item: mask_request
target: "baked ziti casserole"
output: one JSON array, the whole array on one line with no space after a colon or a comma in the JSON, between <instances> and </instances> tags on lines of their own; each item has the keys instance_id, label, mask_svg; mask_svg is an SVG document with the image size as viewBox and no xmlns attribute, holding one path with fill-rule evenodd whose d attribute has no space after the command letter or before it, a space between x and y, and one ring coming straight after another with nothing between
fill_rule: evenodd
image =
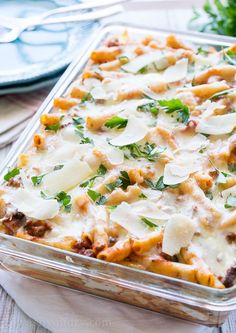
<instances>
[{"instance_id":1,"label":"baked ziti casserole","mask_svg":"<svg viewBox=\"0 0 236 333\"><path fill-rule=\"evenodd\" d=\"M212 47L200 48L185 44L172 35L161 41L148 36L140 40L132 39L126 31L105 41L103 46L93 51L83 72L62 97L55 99L52 112L40 116L41 128L34 136L31 147L19 157L17 165L6 172L0 192L0 231L21 238L103 260L180 279L215 288L231 287L236 279L236 94L235 85L236 63L236 46L219 50Z\"/></svg>"}]
</instances>

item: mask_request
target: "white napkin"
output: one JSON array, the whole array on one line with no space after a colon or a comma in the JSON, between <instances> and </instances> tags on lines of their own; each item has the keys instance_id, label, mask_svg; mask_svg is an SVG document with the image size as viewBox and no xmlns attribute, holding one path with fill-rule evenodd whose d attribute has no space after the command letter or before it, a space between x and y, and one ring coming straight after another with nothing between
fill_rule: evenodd
<instances>
[{"instance_id":1,"label":"white napkin","mask_svg":"<svg viewBox=\"0 0 236 333\"><path fill-rule=\"evenodd\" d=\"M5 290L11 295L21 309L29 316L54 333L95 333L118 333L132 331L132 333L142 333L140 332L157 333L212 333L214 329L198 325L196 325L156 313L148 311L120 303L88 295L84 293L70 290L23 277L18 274L0 271L0 283Z\"/></svg>"}]
</instances>

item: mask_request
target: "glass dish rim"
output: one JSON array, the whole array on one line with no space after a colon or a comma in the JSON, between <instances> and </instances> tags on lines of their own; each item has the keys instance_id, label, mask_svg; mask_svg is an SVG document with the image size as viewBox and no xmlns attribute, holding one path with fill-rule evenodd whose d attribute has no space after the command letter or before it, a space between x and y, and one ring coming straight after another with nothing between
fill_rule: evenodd
<instances>
[{"instance_id":1,"label":"glass dish rim","mask_svg":"<svg viewBox=\"0 0 236 333\"><path fill-rule=\"evenodd\" d=\"M231 37L192 32L184 31L174 31L170 29L158 29L143 27L139 25L131 25L118 22L103 24L99 29L99 30L92 34L85 45L82 55L74 60L67 69L37 111L19 138L12 147L4 161L0 165L0 179L2 179L7 167L9 166L13 166L21 152L23 152L35 131L39 126L39 117L42 113L46 113L50 111L52 107L52 103L53 99L62 95L81 70L82 70L88 59L89 52L93 50L95 46L99 45L107 34L114 34L115 30L123 31L127 29L127 30L142 34L166 35L172 33L183 38L192 40L195 42L214 44L219 44L223 46L229 46L235 43L235 39ZM230 295L236 292L236 285L229 288L222 289L218 289L204 286L183 280L170 277L146 271L140 272L151 276L155 275L164 280L179 282L184 285L189 286L196 289L205 291L218 298L217 302L213 300L209 300L208 304L214 304L222 307L222 312L230 300L232 308L236 306L236 296ZM20 242L28 242L41 246L50 248L53 251L81 257L84 257L78 254L33 242L24 240L16 237L0 233L0 237L16 240ZM119 268L123 266L115 263L105 263L114 267L119 266ZM127 270L140 271L136 269L127 267L123 267ZM96 260L99 260L95 258L86 258L91 261ZM3 251L0 246L0 253L5 251L7 254L7 248ZM19 252L10 250L11 253L15 252L16 255ZM230 298L226 300L222 299L227 296ZM41 257L42 261L47 258ZM165 290L163 290L163 295L165 294Z\"/></svg>"}]
</instances>

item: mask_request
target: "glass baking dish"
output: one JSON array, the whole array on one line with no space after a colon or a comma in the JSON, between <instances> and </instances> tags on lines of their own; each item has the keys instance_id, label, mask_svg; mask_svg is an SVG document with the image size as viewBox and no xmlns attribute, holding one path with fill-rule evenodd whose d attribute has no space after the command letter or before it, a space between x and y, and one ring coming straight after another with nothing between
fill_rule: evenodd
<instances>
[{"instance_id":1,"label":"glass baking dish","mask_svg":"<svg viewBox=\"0 0 236 333\"><path fill-rule=\"evenodd\" d=\"M236 286L226 289L215 289L172 278L111 263L54 248L0 233L0 258L1 268L19 273L29 277L115 300L127 303L150 310L167 314L189 321L210 326L217 326L222 324L230 312L236 308ZM159 39L163 38L174 31L154 30L132 26L126 26L118 24L113 25L109 24L102 27L88 42L84 49L84 53L77 58L69 67L59 81L35 115L10 152L8 156L2 163L0 167L0 179L3 179L6 169L14 165L17 160L17 156L29 146L33 135L39 127L39 115L50 112L53 104L53 99L62 95L82 70L88 60L90 52L101 44L104 39L113 34L121 33L127 28L129 33L136 36L151 35ZM233 38L214 36L196 33L174 32L179 38L200 46L212 45L217 47L228 46L235 42Z\"/></svg>"}]
</instances>

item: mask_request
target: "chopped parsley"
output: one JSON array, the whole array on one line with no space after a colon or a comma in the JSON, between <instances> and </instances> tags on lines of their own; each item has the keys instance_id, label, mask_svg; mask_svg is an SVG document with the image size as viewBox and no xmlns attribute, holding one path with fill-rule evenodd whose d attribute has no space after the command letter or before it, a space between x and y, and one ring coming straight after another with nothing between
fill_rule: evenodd
<instances>
[{"instance_id":1,"label":"chopped parsley","mask_svg":"<svg viewBox=\"0 0 236 333\"><path fill-rule=\"evenodd\" d=\"M53 170L55 171L58 170L62 169L64 166L65 165L62 164L54 166Z\"/></svg>"},{"instance_id":2,"label":"chopped parsley","mask_svg":"<svg viewBox=\"0 0 236 333\"><path fill-rule=\"evenodd\" d=\"M231 93L235 91L235 90L233 87L232 89L228 89L214 94L208 99L213 100L215 100L219 98L223 97L230 94Z\"/></svg>"},{"instance_id":3,"label":"chopped parsley","mask_svg":"<svg viewBox=\"0 0 236 333\"><path fill-rule=\"evenodd\" d=\"M52 131L57 132L61 127L61 125L58 121L58 123L51 125L46 126L45 129L47 131Z\"/></svg>"},{"instance_id":4,"label":"chopped parsley","mask_svg":"<svg viewBox=\"0 0 236 333\"><path fill-rule=\"evenodd\" d=\"M236 164L234 163L229 163L228 166L228 170L231 172L235 173L236 171Z\"/></svg>"},{"instance_id":5,"label":"chopped parsley","mask_svg":"<svg viewBox=\"0 0 236 333\"><path fill-rule=\"evenodd\" d=\"M127 123L128 123L128 119L123 118L118 116L115 116L113 117L107 121L106 122L104 125L108 128L115 128L120 129L126 127Z\"/></svg>"},{"instance_id":6,"label":"chopped parsley","mask_svg":"<svg viewBox=\"0 0 236 333\"><path fill-rule=\"evenodd\" d=\"M152 102L148 103L141 105L137 107L137 111L148 112L155 116L159 113L159 108L158 110L157 103L155 102Z\"/></svg>"},{"instance_id":7,"label":"chopped parsley","mask_svg":"<svg viewBox=\"0 0 236 333\"><path fill-rule=\"evenodd\" d=\"M139 74L143 74L147 73L148 69L148 66L146 66L142 67L140 70L139 69L137 73Z\"/></svg>"},{"instance_id":8,"label":"chopped parsley","mask_svg":"<svg viewBox=\"0 0 236 333\"><path fill-rule=\"evenodd\" d=\"M164 184L163 179L165 177L161 176L157 181L155 184L152 180L146 179L144 180L145 184L149 186L151 189L156 190L162 191L169 187L170 188L175 188L179 186L179 184L173 185L168 185Z\"/></svg>"},{"instance_id":9,"label":"chopped parsley","mask_svg":"<svg viewBox=\"0 0 236 333\"><path fill-rule=\"evenodd\" d=\"M4 180L7 181L8 181L13 178L20 173L20 169L18 168L13 168L13 169L8 171L4 176Z\"/></svg>"},{"instance_id":10,"label":"chopped parsley","mask_svg":"<svg viewBox=\"0 0 236 333\"><path fill-rule=\"evenodd\" d=\"M142 192L139 196L140 199L147 199L147 196L143 193Z\"/></svg>"},{"instance_id":11,"label":"chopped parsley","mask_svg":"<svg viewBox=\"0 0 236 333\"><path fill-rule=\"evenodd\" d=\"M83 118L81 117L75 117L73 118L72 118L74 125L78 126L79 125L83 125L85 122Z\"/></svg>"},{"instance_id":12,"label":"chopped parsley","mask_svg":"<svg viewBox=\"0 0 236 333\"><path fill-rule=\"evenodd\" d=\"M80 144L86 144L90 143L93 144L93 140L90 138L85 136L84 133L84 119L80 117L75 117L77 118L73 118L73 123L75 127L75 133L79 135L81 139Z\"/></svg>"},{"instance_id":13,"label":"chopped parsley","mask_svg":"<svg viewBox=\"0 0 236 333\"><path fill-rule=\"evenodd\" d=\"M206 50L201 47L198 47L197 52L197 54L200 54L204 56L208 56L209 52L209 51Z\"/></svg>"},{"instance_id":14,"label":"chopped parsley","mask_svg":"<svg viewBox=\"0 0 236 333\"><path fill-rule=\"evenodd\" d=\"M219 174L217 179L217 183L219 184L223 184L227 182L226 178L231 175L229 174L224 172L217 169L215 170L218 171Z\"/></svg>"},{"instance_id":15,"label":"chopped parsley","mask_svg":"<svg viewBox=\"0 0 236 333\"><path fill-rule=\"evenodd\" d=\"M227 198L226 200L225 207L226 208L236 208L236 196L233 196L231 193Z\"/></svg>"},{"instance_id":16,"label":"chopped parsley","mask_svg":"<svg viewBox=\"0 0 236 333\"><path fill-rule=\"evenodd\" d=\"M203 154L206 150L208 148L206 147L202 147L199 151L199 153Z\"/></svg>"},{"instance_id":17,"label":"chopped parsley","mask_svg":"<svg viewBox=\"0 0 236 333\"><path fill-rule=\"evenodd\" d=\"M139 145L135 143L120 147L119 148L123 150L128 151L131 156L132 157L136 159L142 158L146 159L150 161L156 161L160 156L160 154L164 152L166 148L160 148L158 149L154 143L149 143L147 142L143 145ZM126 158L128 158L127 154L125 154Z\"/></svg>"},{"instance_id":18,"label":"chopped parsley","mask_svg":"<svg viewBox=\"0 0 236 333\"><path fill-rule=\"evenodd\" d=\"M41 175L37 176L33 176L32 175L31 180L34 186L37 186L41 184L43 177L47 174L43 174ZM65 166L62 164L54 166L53 171L56 171L61 169Z\"/></svg>"},{"instance_id":19,"label":"chopped parsley","mask_svg":"<svg viewBox=\"0 0 236 333\"><path fill-rule=\"evenodd\" d=\"M71 200L71 196L66 193L67 192L62 191L58 193L57 193L55 197L55 198L64 210L66 212L70 212L71 210L71 205L72 207Z\"/></svg>"},{"instance_id":20,"label":"chopped parsley","mask_svg":"<svg viewBox=\"0 0 236 333\"><path fill-rule=\"evenodd\" d=\"M102 195L98 192L90 189L88 189L87 193L88 195L96 204L101 205L105 204L107 201L106 197Z\"/></svg>"},{"instance_id":21,"label":"chopped parsley","mask_svg":"<svg viewBox=\"0 0 236 333\"><path fill-rule=\"evenodd\" d=\"M90 92L88 93L81 99L81 103L79 104L83 104L88 101L93 102L95 101L91 93Z\"/></svg>"},{"instance_id":22,"label":"chopped parsley","mask_svg":"<svg viewBox=\"0 0 236 333\"><path fill-rule=\"evenodd\" d=\"M98 169L96 175L95 175L87 180L80 184L80 187L92 187L94 185L94 181L99 177L103 177L106 173L107 172L107 168L103 165L101 164Z\"/></svg>"},{"instance_id":23,"label":"chopped parsley","mask_svg":"<svg viewBox=\"0 0 236 333\"><path fill-rule=\"evenodd\" d=\"M144 217L141 217L141 221L145 223L148 227L153 228L155 228L159 226L153 223L153 222L148 219Z\"/></svg>"},{"instance_id":24,"label":"chopped parsley","mask_svg":"<svg viewBox=\"0 0 236 333\"><path fill-rule=\"evenodd\" d=\"M213 193L209 190L203 193L205 194L205 195L208 199L213 200Z\"/></svg>"},{"instance_id":25,"label":"chopped parsley","mask_svg":"<svg viewBox=\"0 0 236 333\"><path fill-rule=\"evenodd\" d=\"M119 178L115 181L107 184L105 186L108 191L111 192L115 190L115 188L118 188L122 186L122 182Z\"/></svg>"},{"instance_id":26,"label":"chopped parsley","mask_svg":"<svg viewBox=\"0 0 236 333\"><path fill-rule=\"evenodd\" d=\"M224 54L223 52L223 56L224 62L225 60L228 64L233 65L235 66L236 64L236 52L232 50L230 50L226 51Z\"/></svg>"},{"instance_id":27,"label":"chopped parsley","mask_svg":"<svg viewBox=\"0 0 236 333\"><path fill-rule=\"evenodd\" d=\"M131 182L128 173L125 171L120 171L120 175L119 178L115 181L111 183L105 185L106 189L110 192L111 192L116 188L123 188L121 189L126 190L129 185L131 185Z\"/></svg>"},{"instance_id":28,"label":"chopped parsley","mask_svg":"<svg viewBox=\"0 0 236 333\"><path fill-rule=\"evenodd\" d=\"M118 59L122 65L123 65L129 62L129 58L126 56L122 56L118 57Z\"/></svg>"},{"instance_id":29,"label":"chopped parsley","mask_svg":"<svg viewBox=\"0 0 236 333\"><path fill-rule=\"evenodd\" d=\"M110 205L112 206L107 206L108 209L111 210L111 211L116 209L117 207L117 205Z\"/></svg>"},{"instance_id":30,"label":"chopped parsley","mask_svg":"<svg viewBox=\"0 0 236 333\"><path fill-rule=\"evenodd\" d=\"M218 177L216 183L220 184L225 183L226 183L227 180L225 179L229 176L231 176L231 175L223 171L222 171L216 167L210 159L209 160L210 163L218 174Z\"/></svg>"},{"instance_id":31,"label":"chopped parsley","mask_svg":"<svg viewBox=\"0 0 236 333\"><path fill-rule=\"evenodd\" d=\"M188 107L184 104L182 102L180 99L173 99L169 100L158 100L158 103L161 108L167 113L174 113L174 111L177 115L177 118L176 118L178 122L185 123L185 124L188 122L190 114L189 111Z\"/></svg>"},{"instance_id":32,"label":"chopped parsley","mask_svg":"<svg viewBox=\"0 0 236 333\"><path fill-rule=\"evenodd\" d=\"M48 196L42 191L41 190L40 194L43 199L47 200L52 199L56 199L60 205L64 210L65 212L69 213L71 210L72 205L71 202L71 196L67 194L67 193L63 191L59 192L54 196Z\"/></svg>"},{"instance_id":33,"label":"chopped parsley","mask_svg":"<svg viewBox=\"0 0 236 333\"><path fill-rule=\"evenodd\" d=\"M37 186L41 184L42 180L45 175L44 173L43 175L37 176L33 176L32 175L31 180L34 186Z\"/></svg>"}]
</instances>

